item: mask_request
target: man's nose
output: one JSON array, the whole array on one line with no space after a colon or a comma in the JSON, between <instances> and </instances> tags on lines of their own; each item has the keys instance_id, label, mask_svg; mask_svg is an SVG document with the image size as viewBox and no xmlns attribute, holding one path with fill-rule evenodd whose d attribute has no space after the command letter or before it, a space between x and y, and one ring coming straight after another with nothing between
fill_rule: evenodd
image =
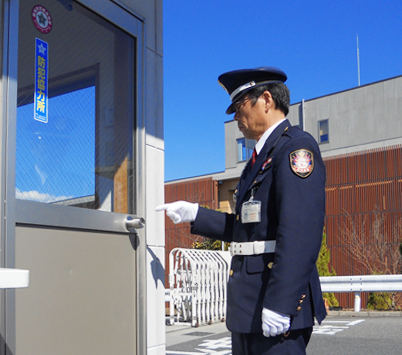
<instances>
[{"instance_id":1,"label":"man's nose","mask_svg":"<svg viewBox=\"0 0 402 355\"><path fill-rule=\"evenodd\" d=\"M238 112L235 112L234 119L233 117L234 121L238 121Z\"/></svg>"}]
</instances>

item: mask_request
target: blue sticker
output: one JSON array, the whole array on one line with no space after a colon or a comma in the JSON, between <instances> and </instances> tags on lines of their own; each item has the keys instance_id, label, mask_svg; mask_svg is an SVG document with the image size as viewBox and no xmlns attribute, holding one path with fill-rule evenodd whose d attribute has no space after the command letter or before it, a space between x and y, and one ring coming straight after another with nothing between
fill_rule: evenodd
<instances>
[{"instance_id":1,"label":"blue sticker","mask_svg":"<svg viewBox=\"0 0 402 355\"><path fill-rule=\"evenodd\" d=\"M35 63L35 81L34 104L34 119L41 122L46 123L48 122L48 43L36 38Z\"/></svg>"}]
</instances>

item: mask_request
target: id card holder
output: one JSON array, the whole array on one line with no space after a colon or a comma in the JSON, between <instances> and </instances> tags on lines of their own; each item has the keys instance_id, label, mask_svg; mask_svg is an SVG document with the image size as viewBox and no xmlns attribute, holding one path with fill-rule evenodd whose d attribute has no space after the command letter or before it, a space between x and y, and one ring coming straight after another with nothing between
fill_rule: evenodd
<instances>
[{"instance_id":1,"label":"id card holder","mask_svg":"<svg viewBox=\"0 0 402 355\"><path fill-rule=\"evenodd\" d=\"M241 219L242 223L253 223L260 222L261 220L261 202L259 201L249 200L251 201L244 202L242 206L241 215Z\"/></svg>"}]
</instances>

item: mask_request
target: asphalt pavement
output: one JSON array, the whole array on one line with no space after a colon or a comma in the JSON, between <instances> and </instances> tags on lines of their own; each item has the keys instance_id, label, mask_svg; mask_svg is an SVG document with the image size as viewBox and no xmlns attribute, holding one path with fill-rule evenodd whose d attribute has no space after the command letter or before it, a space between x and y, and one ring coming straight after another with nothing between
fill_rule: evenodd
<instances>
[{"instance_id":1,"label":"asphalt pavement","mask_svg":"<svg viewBox=\"0 0 402 355\"><path fill-rule=\"evenodd\" d=\"M315 325L312 337L307 348L307 355L361 355L402 354L402 312L363 311L358 313L351 311L330 311L328 316L321 325ZM178 325L166 326L166 355L198 355L202 354L217 355L232 355L230 333L227 329L225 323L220 322L209 325L202 325L198 327L192 327L188 325Z\"/></svg>"}]
</instances>

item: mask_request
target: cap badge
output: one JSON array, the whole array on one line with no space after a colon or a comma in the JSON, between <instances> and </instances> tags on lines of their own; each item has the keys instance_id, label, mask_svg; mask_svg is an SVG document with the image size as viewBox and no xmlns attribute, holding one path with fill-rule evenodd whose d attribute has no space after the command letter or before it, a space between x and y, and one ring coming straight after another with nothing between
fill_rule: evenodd
<instances>
[{"instance_id":1,"label":"cap badge","mask_svg":"<svg viewBox=\"0 0 402 355\"><path fill-rule=\"evenodd\" d=\"M256 85L255 81L252 81L247 83L243 85L242 85L232 92L230 95L231 100L233 100L236 96L236 95L245 90Z\"/></svg>"},{"instance_id":2,"label":"cap badge","mask_svg":"<svg viewBox=\"0 0 402 355\"><path fill-rule=\"evenodd\" d=\"M304 149L300 149L290 153L290 164L291 168L295 174L303 178L308 177L312 172L314 168L314 162L313 153Z\"/></svg>"}]
</instances>

